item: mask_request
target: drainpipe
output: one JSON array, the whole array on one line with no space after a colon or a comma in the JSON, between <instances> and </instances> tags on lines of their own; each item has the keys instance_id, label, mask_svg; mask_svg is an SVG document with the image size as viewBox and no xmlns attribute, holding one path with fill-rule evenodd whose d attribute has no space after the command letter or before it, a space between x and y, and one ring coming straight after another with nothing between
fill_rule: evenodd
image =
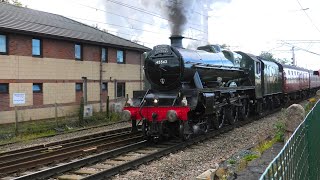
<instances>
[{"instance_id":1,"label":"drainpipe","mask_svg":"<svg viewBox=\"0 0 320 180\"><path fill-rule=\"evenodd\" d=\"M87 100L87 77L82 77L83 83L83 93L84 101L84 105L87 105L88 101Z\"/></svg>"},{"instance_id":2,"label":"drainpipe","mask_svg":"<svg viewBox=\"0 0 320 180\"><path fill-rule=\"evenodd\" d=\"M140 57L140 90L142 90L142 64L143 58L143 54L141 54Z\"/></svg>"},{"instance_id":3,"label":"drainpipe","mask_svg":"<svg viewBox=\"0 0 320 180\"><path fill-rule=\"evenodd\" d=\"M100 72L99 77L100 87L99 85L100 89L100 111L101 113L103 108L103 104L102 89L102 85L103 81L102 80L103 68L102 59L100 62L100 70L99 74Z\"/></svg>"},{"instance_id":4,"label":"drainpipe","mask_svg":"<svg viewBox=\"0 0 320 180\"><path fill-rule=\"evenodd\" d=\"M114 97L117 103L117 79L114 79Z\"/></svg>"}]
</instances>

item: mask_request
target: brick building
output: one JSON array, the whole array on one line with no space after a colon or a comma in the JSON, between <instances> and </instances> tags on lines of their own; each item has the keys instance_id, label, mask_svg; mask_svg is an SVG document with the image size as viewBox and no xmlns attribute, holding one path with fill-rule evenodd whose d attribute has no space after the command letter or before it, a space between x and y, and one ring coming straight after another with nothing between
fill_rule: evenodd
<instances>
[{"instance_id":1,"label":"brick building","mask_svg":"<svg viewBox=\"0 0 320 180\"><path fill-rule=\"evenodd\" d=\"M148 48L102 31L62 16L58 15L15 6L0 2L0 123L7 123L14 122L15 118L14 106L18 106L20 120L41 119L55 117L55 105L59 106L59 116L75 113L79 106L80 100L84 92L83 79L87 78L87 98L88 104L92 104L95 112L105 107L105 101L107 94L112 101L127 94L132 97L132 90L138 90L143 87L141 62L142 54Z\"/></svg>"}]
</instances>

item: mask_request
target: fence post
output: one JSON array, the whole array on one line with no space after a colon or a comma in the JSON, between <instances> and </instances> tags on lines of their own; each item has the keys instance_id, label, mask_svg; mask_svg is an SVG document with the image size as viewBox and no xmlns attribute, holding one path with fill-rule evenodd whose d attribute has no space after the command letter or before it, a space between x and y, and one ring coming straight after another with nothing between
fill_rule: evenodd
<instances>
[{"instance_id":1,"label":"fence post","mask_svg":"<svg viewBox=\"0 0 320 180\"><path fill-rule=\"evenodd\" d=\"M56 125L58 128L58 116L57 103L55 103L55 119Z\"/></svg>"},{"instance_id":2,"label":"fence post","mask_svg":"<svg viewBox=\"0 0 320 180\"><path fill-rule=\"evenodd\" d=\"M17 136L19 132L18 129L18 110L17 106L14 106L15 114L15 135Z\"/></svg>"},{"instance_id":3,"label":"fence post","mask_svg":"<svg viewBox=\"0 0 320 180\"><path fill-rule=\"evenodd\" d=\"M79 124L82 125L83 125L84 113L84 99L85 98L81 97L81 100L79 112Z\"/></svg>"},{"instance_id":4,"label":"fence post","mask_svg":"<svg viewBox=\"0 0 320 180\"><path fill-rule=\"evenodd\" d=\"M107 96L106 103L106 115L108 119L110 118L109 105L109 96Z\"/></svg>"}]
</instances>

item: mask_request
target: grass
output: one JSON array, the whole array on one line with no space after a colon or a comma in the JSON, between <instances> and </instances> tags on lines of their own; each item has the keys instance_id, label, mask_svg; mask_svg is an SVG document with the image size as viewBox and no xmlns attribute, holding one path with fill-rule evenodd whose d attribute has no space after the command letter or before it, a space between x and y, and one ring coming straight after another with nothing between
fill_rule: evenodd
<instances>
[{"instance_id":1,"label":"grass","mask_svg":"<svg viewBox=\"0 0 320 180\"><path fill-rule=\"evenodd\" d=\"M232 164L236 164L237 161L233 159L229 159L228 162L228 163L234 165Z\"/></svg>"},{"instance_id":2,"label":"grass","mask_svg":"<svg viewBox=\"0 0 320 180\"><path fill-rule=\"evenodd\" d=\"M285 125L284 125L283 121L279 121L275 123L274 128L276 129L275 134L275 141L278 142L284 142L284 138L285 128L284 130Z\"/></svg>"},{"instance_id":3,"label":"grass","mask_svg":"<svg viewBox=\"0 0 320 180\"><path fill-rule=\"evenodd\" d=\"M247 161L248 162L249 162L255 159L261 157L259 155L255 154L251 154L244 156L244 158L243 159Z\"/></svg>"},{"instance_id":4,"label":"grass","mask_svg":"<svg viewBox=\"0 0 320 180\"><path fill-rule=\"evenodd\" d=\"M257 153L261 154L267 150L267 149L271 148L274 143L277 142L275 138L274 138L270 140L266 140L264 141L259 143L254 149L254 151L259 152Z\"/></svg>"},{"instance_id":5,"label":"grass","mask_svg":"<svg viewBox=\"0 0 320 180\"><path fill-rule=\"evenodd\" d=\"M306 104L304 108L305 110L305 114L307 115L312 109L316 103L317 102L317 98L310 98L309 100L308 98L308 103Z\"/></svg>"},{"instance_id":6,"label":"grass","mask_svg":"<svg viewBox=\"0 0 320 180\"><path fill-rule=\"evenodd\" d=\"M107 118L105 112L96 113L91 117L84 119L82 123L79 122L78 118L74 116L72 117L68 117L58 118L58 122L54 120L56 119L37 120L20 122L18 125L18 135L15 134L15 124L4 124L0 125L0 145L17 142L23 142L42 137L46 137L55 135L61 133L67 132L71 132L85 127L90 127L94 126L105 125L116 122L120 120L120 115L117 113L111 113L109 118Z\"/></svg>"}]
</instances>

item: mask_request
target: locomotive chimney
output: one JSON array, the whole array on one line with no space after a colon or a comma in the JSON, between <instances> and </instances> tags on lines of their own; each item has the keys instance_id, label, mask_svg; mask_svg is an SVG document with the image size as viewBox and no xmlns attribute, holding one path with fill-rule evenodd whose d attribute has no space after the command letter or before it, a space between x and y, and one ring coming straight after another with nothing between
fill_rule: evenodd
<instances>
[{"instance_id":1,"label":"locomotive chimney","mask_svg":"<svg viewBox=\"0 0 320 180\"><path fill-rule=\"evenodd\" d=\"M170 38L171 42L171 46L178 48L183 48L182 44L182 40L184 37L180 35L172 35Z\"/></svg>"}]
</instances>

